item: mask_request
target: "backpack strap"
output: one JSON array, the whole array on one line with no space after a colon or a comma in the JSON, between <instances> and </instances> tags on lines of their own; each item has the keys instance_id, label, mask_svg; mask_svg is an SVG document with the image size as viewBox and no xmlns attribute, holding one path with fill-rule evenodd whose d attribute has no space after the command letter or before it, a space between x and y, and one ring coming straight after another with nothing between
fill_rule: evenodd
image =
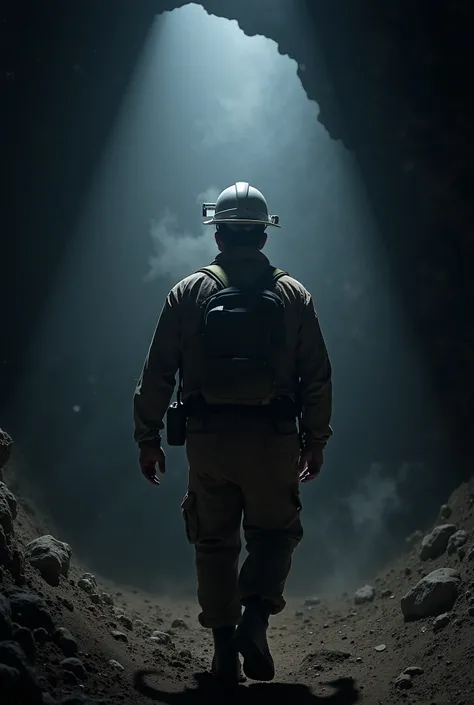
<instances>
[{"instance_id":1,"label":"backpack strap","mask_svg":"<svg viewBox=\"0 0 474 705\"><path fill-rule=\"evenodd\" d=\"M196 271L208 274L212 279L224 289L229 286L229 279L226 273L223 268L219 265L215 264L211 264L201 268Z\"/></svg>"},{"instance_id":2,"label":"backpack strap","mask_svg":"<svg viewBox=\"0 0 474 705\"><path fill-rule=\"evenodd\" d=\"M253 287L257 288L261 286L265 287L276 283L280 278L288 274L287 272L269 265L269 266L258 279L254 282Z\"/></svg>"},{"instance_id":3,"label":"backpack strap","mask_svg":"<svg viewBox=\"0 0 474 705\"><path fill-rule=\"evenodd\" d=\"M272 278L275 283L281 278L284 276L288 275L288 272L285 271L278 268L274 268L273 271Z\"/></svg>"}]
</instances>

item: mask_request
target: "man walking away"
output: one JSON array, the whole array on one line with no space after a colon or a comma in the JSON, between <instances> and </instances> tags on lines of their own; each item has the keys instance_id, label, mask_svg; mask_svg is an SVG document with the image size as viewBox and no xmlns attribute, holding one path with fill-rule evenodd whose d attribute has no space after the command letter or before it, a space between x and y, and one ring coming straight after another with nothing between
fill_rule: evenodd
<instances>
[{"instance_id":1,"label":"man walking away","mask_svg":"<svg viewBox=\"0 0 474 705\"><path fill-rule=\"evenodd\" d=\"M182 505L187 538L195 548L200 624L213 630L215 648L212 669L216 676L238 681L242 654L244 673L253 680L272 680L275 670L267 639L268 618L284 609L284 589L294 550L302 538L300 484L316 478L322 468L324 447L332 433L330 425L332 396L331 366L311 296L300 282L272 266L262 252L267 238L266 227L279 227L278 216L269 216L266 200L259 190L242 181L223 190L215 204L204 204L205 224L214 225L219 253L212 264L181 280L167 295L134 397L135 439L139 446L141 471L153 485L160 482L157 472L165 473L165 455L160 442L166 413L169 444L185 444L189 466L188 490ZM241 520L248 554L239 573ZM177 401L169 407L179 373Z\"/></svg>"}]
</instances>

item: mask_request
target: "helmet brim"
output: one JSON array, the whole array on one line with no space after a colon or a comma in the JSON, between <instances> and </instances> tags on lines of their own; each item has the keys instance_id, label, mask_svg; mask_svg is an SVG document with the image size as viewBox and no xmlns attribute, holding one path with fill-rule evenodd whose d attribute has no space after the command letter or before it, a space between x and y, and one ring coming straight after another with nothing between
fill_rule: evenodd
<instances>
[{"instance_id":1,"label":"helmet brim","mask_svg":"<svg viewBox=\"0 0 474 705\"><path fill-rule=\"evenodd\" d=\"M270 221L264 221L256 219L247 219L225 218L212 218L204 221L203 220L203 224L208 225L214 224L218 225L221 224L254 225L263 225L273 227L282 228L279 224L274 223Z\"/></svg>"}]
</instances>

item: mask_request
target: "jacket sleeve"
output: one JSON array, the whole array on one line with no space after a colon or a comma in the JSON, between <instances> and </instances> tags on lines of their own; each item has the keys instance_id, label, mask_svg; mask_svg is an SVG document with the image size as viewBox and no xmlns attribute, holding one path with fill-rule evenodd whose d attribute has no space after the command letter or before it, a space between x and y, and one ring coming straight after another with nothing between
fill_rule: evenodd
<instances>
[{"instance_id":1,"label":"jacket sleeve","mask_svg":"<svg viewBox=\"0 0 474 705\"><path fill-rule=\"evenodd\" d=\"M176 383L176 374L179 368L180 360L181 318L179 293L176 286L168 295L161 312L135 392L133 401L134 417L134 438L137 443L148 441L161 441L161 432L164 427L163 419L169 405Z\"/></svg>"},{"instance_id":2,"label":"jacket sleeve","mask_svg":"<svg viewBox=\"0 0 474 705\"><path fill-rule=\"evenodd\" d=\"M303 303L298 338L298 371L301 385L302 419L302 424L305 434L305 441L308 448L322 455L322 450L333 433L330 425L332 410L332 370L325 343L311 296L307 291Z\"/></svg>"}]
</instances>

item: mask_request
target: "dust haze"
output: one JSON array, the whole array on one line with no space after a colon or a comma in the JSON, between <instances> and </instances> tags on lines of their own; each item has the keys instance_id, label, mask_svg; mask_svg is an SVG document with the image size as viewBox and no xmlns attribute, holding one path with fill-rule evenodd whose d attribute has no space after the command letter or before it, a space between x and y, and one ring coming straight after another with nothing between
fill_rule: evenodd
<instances>
[{"instance_id":1,"label":"dust haze","mask_svg":"<svg viewBox=\"0 0 474 705\"><path fill-rule=\"evenodd\" d=\"M42 495L62 534L92 568L123 583L176 593L194 590L193 557L184 535L179 508L186 484L186 461L182 450L168 449L168 474L158 490L149 487L139 473L132 436L131 398L164 297L177 280L211 261L216 252L212 228L202 226L201 202L215 200L220 190L238 180L250 181L266 195L271 213L280 215L282 231L271 235L265 251L273 262L301 280L313 294L334 369L334 436L327 450L324 470L319 480L303 489L303 514L306 536L296 555L288 589L303 593L349 588L402 546L405 536L427 519L439 496L423 497L424 516L419 513L419 498L443 457L442 435L429 412L432 403L410 331L406 328L365 192L352 157L318 122L318 105L308 100L297 75L297 65L265 37L246 37L236 23L208 15L200 6L190 5L157 18L84 204L46 316L39 323L27 377L12 412L34 475L41 476Z\"/></svg>"}]
</instances>

